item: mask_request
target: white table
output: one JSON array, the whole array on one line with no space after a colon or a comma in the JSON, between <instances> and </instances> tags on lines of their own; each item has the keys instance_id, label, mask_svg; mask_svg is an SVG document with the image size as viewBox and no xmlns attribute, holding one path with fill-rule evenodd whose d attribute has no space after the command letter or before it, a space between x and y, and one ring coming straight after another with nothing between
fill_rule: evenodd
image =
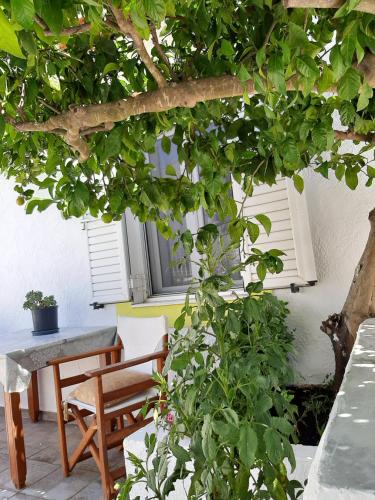
<instances>
[{"instance_id":1,"label":"white table","mask_svg":"<svg viewBox=\"0 0 375 500\"><path fill-rule=\"evenodd\" d=\"M20 407L20 392L28 389L29 412L31 420L35 423L38 419L39 409L37 375L37 370L46 367L51 359L78 354L113 345L116 339L116 327L80 327L60 328L59 333L41 336L32 336L30 329L9 333L2 333L0 337L0 382L4 387L4 404L11 477L16 488L21 488L25 486L27 470L22 419Z\"/></svg>"}]
</instances>

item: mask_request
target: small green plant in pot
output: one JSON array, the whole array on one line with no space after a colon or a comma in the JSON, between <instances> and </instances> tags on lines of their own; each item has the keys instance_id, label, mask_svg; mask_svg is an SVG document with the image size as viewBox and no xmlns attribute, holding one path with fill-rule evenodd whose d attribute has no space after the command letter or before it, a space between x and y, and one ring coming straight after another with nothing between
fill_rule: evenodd
<instances>
[{"instance_id":1,"label":"small green plant in pot","mask_svg":"<svg viewBox=\"0 0 375 500\"><path fill-rule=\"evenodd\" d=\"M34 330L32 331L33 335L44 335L58 332L58 307L55 299L53 295L47 296L43 296L43 292L32 290L26 294L26 299L22 308L31 310L32 314Z\"/></svg>"}]
</instances>

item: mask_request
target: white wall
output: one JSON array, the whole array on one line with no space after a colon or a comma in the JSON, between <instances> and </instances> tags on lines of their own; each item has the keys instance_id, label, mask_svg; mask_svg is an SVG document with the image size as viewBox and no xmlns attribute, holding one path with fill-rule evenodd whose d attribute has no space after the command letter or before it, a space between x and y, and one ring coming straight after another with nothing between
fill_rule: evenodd
<instances>
[{"instance_id":1,"label":"white wall","mask_svg":"<svg viewBox=\"0 0 375 500\"><path fill-rule=\"evenodd\" d=\"M59 304L60 325L101 325L116 324L115 309L110 307L95 312L89 307L90 297L89 274L85 235L78 220L63 220L53 207L41 214L25 215L23 207L18 207L15 202L16 197L11 182L0 178L0 243L1 247L0 272L0 333L32 326L30 312L22 310L23 299L26 292L32 288L55 294ZM333 357L329 340L319 329L320 324L329 314L340 311L346 296L354 270L365 244L369 228L367 214L375 205L374 189L362 186L353 192L334 178L328 181L312 171L305 175L306 191L319 284L312 288L304 288L296 295L287 290L277 292L279 297L289 302L291 327L296 328L296 349L295 366L304 381L319 382L333 369ZM41 408L52 412L55 408L53 386L49 371L45 368L40 377Z\"/></svg>"},{"instance_id":2,"label":"white wall","mask_svg":"<svg viewBox=\"0 0 375 500\"><path fill-rule=\"evenodd\" d=\"M351 191L345 184L338 182L331 173L329 181L313 171L308 171L305 176L306 193L318 280L317 286L310 288L304 288L297 294L292 294L288 291L279 291L277 295L288 302L291 313L290 324L296 331L296 352L295 367L306 382L319 382L334 369L334 360L329 339L319 328L322 320L326 320L329 314L340 312L346 297L355 269L366 243L369 231L368 213L375 205L374 188L366 188L362 183L355 191Z\"/></svg>"},{"instance_id":3,"label":"white wall","mask_svg":"<svg viewBox=\"0 0 375 500\"><path fill-rule=\"evenodd\" d=\"M81 228L79 220L64 220L53 206L44 213L37 213L26 215L23 207L16 206L16 195L11 182L0 177L0 334L26 328L32 328L31 311L24 311L22 306L26 292L32 289L41 290L46 294L54 294L59 305L59 326L92 325L112 325L116 323L116 314L113 305L101 310L95 311L88 305L91 301L88 264L85 232ZM47 368L39 372L41 409L55 412L54 391L51 368ZM21 401L24 407L26 399L24 394Z\"/></svg>"}]
</instances>

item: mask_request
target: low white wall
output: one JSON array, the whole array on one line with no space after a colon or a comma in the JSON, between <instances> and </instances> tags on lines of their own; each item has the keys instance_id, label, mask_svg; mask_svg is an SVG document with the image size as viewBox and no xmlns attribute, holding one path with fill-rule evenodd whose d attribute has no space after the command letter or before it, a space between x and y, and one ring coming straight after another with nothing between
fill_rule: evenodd
<instances>
[{"instance_id":1,"label":"low white wall","mask_svg":"<svg viewBox=\"0 0 375 500\"><path fill-rule=\"evenodd\" d=\"M25 214L24 208L16 205L16 195L11 182L0 177L0 337L2 332L32 327L31 311L24 311L22 306L26 292L32 289L41 290L47 294L54 294L59 304L59 322L61 326L90 325L112 325L116 323L116 312L113 306L95 312L89 305L91 299L90 294L89 271L86 244L86 236L78 220L64 220L54 207L43 213ZM54 390L52 373L50 367L40 371L40 404L42 410L55 411ZM24 408L27 404L24 393L21 401Z\"/></svg>"},{"instance_id":2,"label":"low white wall","mask_svg":"<svg viewBox=\"0 0 375 500\"><path fill-rule=\"evenodd\" d=\"M89 307L90 297L89 273L85 235L78 220L63 220L58 212L52 207L42 214L25 215L23 207L16 206L12 183L0 177L0 240L1 244L0 273L0 332L11 331L31 326L30 312L21 310L25 292L33 288L55 295L59 303L60 325L83 325L114 324L116 320L115 307L108 307L96 312ZM319 284L312 288L304 288L296 295L287 290L277 292L278 296L289 302L291 327L296 329L296 349L295 366L303 381L320 382L333 369L333 356L328 338L319 330L320 323L328 314L340 311L350 284L354 270L366 242L369 226L367 219L368 212L374 207L373 189L361 186L353 193L344 184L338 183L334 177L328 181L314 172L308 172L305 176L306 191ZM48 373L40 376L41 409L54 411L55 406L52 380Z\"/></svg>"},{"instance_id":3,"label":"low white wall","mask_svg":"<svg viewBox=\"0 0 375 500\"><path fill-rule=\"evenodd\" d=\"M375 441L373 435L375 420L375 318L366 321L360 326L357 339L347 367L344 379L337 396L326 428L324 432L313 461L308 478L308 484L304 494L304 500L369 500L375 498Z\"/></svg>"}]
</instances>

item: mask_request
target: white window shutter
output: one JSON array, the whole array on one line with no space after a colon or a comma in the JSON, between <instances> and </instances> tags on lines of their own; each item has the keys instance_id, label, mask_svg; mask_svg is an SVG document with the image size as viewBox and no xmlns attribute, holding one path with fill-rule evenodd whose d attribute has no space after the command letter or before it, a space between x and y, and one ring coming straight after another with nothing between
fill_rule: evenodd
<instances>
[{"instance_id":1,"label":"white window shutter","mask_svg":"<svg viewBox=\"0 0 375 500\"><path fill-rule=\"evenodd\" d=\"M244 205L244 215L249 217L259 214L266 214L271 220L272 226L269 237L261 226L260 236L253 245L248 238L245 244L248 252L252 246L262 251L266 251L275 248L283 251L285 255L281 256L284 266L283 271L279 274L267 274L264 284L264 289L272 289L289 287L292 283L300 285L316 281L316 273L305 193L299 194L289 179L281 178L276 184L269 186L265 184L254 187L253 195L247 198ZM250 282L258 280L255 267L250 266L243 274L245 286ZM235 200L242 200L244 195L239 185L234 183Z\"/></svg>"},{"instance_id":2,"label":"white window shutter","mask_svg":"<svg viewBox=\"0 0 375 500\"><path fill-rule=\"evenodd\" d=\"M98 219L88 217L84 219L83 223L87 236L91 285L92 291L92 299L94 303L103 304L122 302L130 300L130 296L128 286L128 272L126 248L126 236L125 217L120 221L114 222L107 224Z\"/></svg>"}]
</instances>

